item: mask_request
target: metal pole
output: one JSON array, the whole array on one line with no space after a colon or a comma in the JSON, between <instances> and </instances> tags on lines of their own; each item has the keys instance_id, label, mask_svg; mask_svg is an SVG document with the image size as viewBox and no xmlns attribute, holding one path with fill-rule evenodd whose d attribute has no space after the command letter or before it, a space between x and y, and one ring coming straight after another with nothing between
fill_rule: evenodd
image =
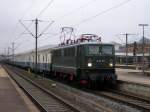
<instances>
[{"instance_id":1,"label":"metal pole","mask_svg":"<svg viewBox=\"0 0 150 112\"><path fill-rule=\"evenodd\" d=\"M8 50L7 54L9 57L9 50L10 48L8 46Z\"/></svg>"},{"instance_id":2,"label":"metal pole","mask_svg":"<svg viewBox=\"0 0 150 112\"><path fill-rule=\"evenodd\" d=\"M143 27L143 37L142 41L143 39L142 45L143 57L143 69L142 69L144 74L145 70L145 62L144 59L145 61L144 57L145 59L145 54L143 53L145 53L144 49L145 45L143 44L145 44L144 35L144 24Z\"/></svg>"},{"instance_id":3,"label":"metal pole","mask_svg":"<svg viewBox=\"0 0 150 112\"><path fill-rule=\"evenodd\" d=\"M126 66L128 66L128 34L124 34L126 35Z\"/></svg>"},{"instance_id":4,"label":"metal pole","mask_svg":"<svg viewBox=\"0 0 150 112\"><path fill-rule=\"evenodd\" d=\"M36 40L35 45L36 43L35 48L35 74L37 74L37 45L38 33L38 19L36 19L35 22L35 38ZM34 76L37 77L37 75Z\"/></svg>"},{"instance_id":5,"label":"metal pole","mask_svg":"<svg viewBox=\"0 0 150 112\"><path fill-rule=\"evenodd\" d=\"M13 41L12 46L12 60L14 65L14 60L15 62L14 57L14 45L15 43Z\"/></svg>"},{"instance_id":6,"label":"metal pole","mask_svg":"<svg viewBox=\"0 0 150 112\"><path fill-rule=\"evenodd\" d=\"M10 50L9 52L10 48L11 47L8 47L8 51L7 58L9 62L10 60L9 61Z\"/></svg>"},{"instance_id":7,"label":"metal pole","mask_svg":"<svg viewBox=\"0 0 150 112\"><path fill-rule=\"evenodd\" d=\"M142 26L143 34L143 36L142 41L143 39L142 44L142 52L143 56L142 61L142 69L143 75L145 72L145 50L144 52L145 48L144 50L145 44L144 36L144 32L145 28L144 30L145 26L148 26L148 24L139 24L139 26Z\"/></svg>"},{"instance_id":8,"label":"metal pole","mask_svg":"<svg viewBox=\"0 0 150 112\"><path fill-rule=\"evenodd\" d=\"M41 21L36 18L35 20L31 20L31 21L35 21L35 35L33 34L32 33L28 28L28 27L25 26L21 21L20 19L20 22L22 25L30 34L32 36L35 38L35 62L34 66L35 74L36 74L37 74L38 68L37 62L38 60L37 56L38 54L37 43L38 45L38 36L39 38L42 34L43 36L43 34L48 28L53 22L49 25L48 26L48 27L47 26L41 34L38 34L38 22ZM36 75L35 76L35 77L39 77ZM29 21L30 21L30 20L29 19Z\"/></svg>"},{"instance_id":9,"label":"metal pole","mask_svg":"<svg viewBox=\"0 0 150 112\"><path fill-rule=\"evenodd\" d=\"M137 44L135 40L134 44L134 48L133 46L134 51L133 52L135 65L136 67L136 69L138 69L137 65L138 67L137 58Z\"/></svg>"},{"instance_id":10,"label":"metal pole","mask_svg":"<svg viewBox=\"0 0 150 112\"><path fill-rule=\"evenodd\" d=\"M126 37L126 52L125 50L126 54L126 66L128 66L128 35L136 35L134 34L124 33L126 34L119 34L121 35L125 35Z\"/></svg>"}]
</instances>

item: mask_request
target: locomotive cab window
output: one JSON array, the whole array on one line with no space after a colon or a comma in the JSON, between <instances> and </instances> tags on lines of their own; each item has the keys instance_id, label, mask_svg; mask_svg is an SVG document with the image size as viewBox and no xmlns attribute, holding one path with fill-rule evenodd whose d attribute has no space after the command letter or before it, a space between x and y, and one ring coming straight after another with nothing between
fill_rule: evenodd
<instances>
[{"instance_id":1,"label":"locomotive cab window","mask_svg":"<svg viewBox=\"0 0 150 112\"><path fill-rule=\"evenodd\" d=\"M100 51L100 47L95 45L90 45L89 48L89 54L100 54L101 52Z\"/></svg>"},{"instance_id":2,"label":"locomotive cab window","mask_svg":"<svg viewBox=\"0 0 150 112\"><path fill-rule=\"evenodd\" d=\"M103 54L112 55L113 53L113 46L102 46L102 49L101 50Z\"/></svg>"},{"instance_id":3,"label":"locomotive cab window","mask_svg":"<svg viewBox=\"0 0 150 112\"><path fill-rule=\"evenodd\" d=\"M113 46L109 45L89 45L88 48L88 54L91 55L112 55L113 53Z\"/></svg>"}]
</instances>

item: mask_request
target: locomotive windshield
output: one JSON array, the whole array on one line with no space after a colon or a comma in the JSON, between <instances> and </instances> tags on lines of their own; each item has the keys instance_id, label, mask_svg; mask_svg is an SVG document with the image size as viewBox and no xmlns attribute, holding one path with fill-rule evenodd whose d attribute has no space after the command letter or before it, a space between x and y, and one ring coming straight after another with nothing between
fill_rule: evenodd
<instances>
[{"instance_id":1,"label":"locomotive windshield","mask_svg":"<svg viewBox=\"0 0 150 112\"><path fill-rule=\"evenodd\" d=\"M109 45L89 45L88 48L88 54L91 55L102 55L100 54L107 55L112 55L113 53L113 46Z\"/></svg>"}]
</instances>

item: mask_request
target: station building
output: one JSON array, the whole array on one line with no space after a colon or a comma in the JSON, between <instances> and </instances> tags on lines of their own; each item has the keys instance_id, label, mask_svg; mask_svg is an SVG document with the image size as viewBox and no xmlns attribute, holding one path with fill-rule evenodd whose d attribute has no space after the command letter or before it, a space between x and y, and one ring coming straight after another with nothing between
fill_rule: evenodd
<instances>
[{"instance_id":1,"label":"station building","mask_svg":"<svg viewBox=\"0 0 150 112\"><path fill-rule=\"evenodd\" d=\"M143 39L141 38L140 40L136 42L130 43L127 45L128 56L127 57L129 66L130 65L141 65L143 62L143 48L142 50L143 44ZM126 47L127 46L116 43L112 42L114 43L111 43L115 45L115 48L117 48L115 52L116 56L116 63L119 64L126 64ZM144 38L145 42L144 47L144 56L145 56L144 60L145 66L150 66L150 39L146 38Z\"/></svg>"}]
</instances>

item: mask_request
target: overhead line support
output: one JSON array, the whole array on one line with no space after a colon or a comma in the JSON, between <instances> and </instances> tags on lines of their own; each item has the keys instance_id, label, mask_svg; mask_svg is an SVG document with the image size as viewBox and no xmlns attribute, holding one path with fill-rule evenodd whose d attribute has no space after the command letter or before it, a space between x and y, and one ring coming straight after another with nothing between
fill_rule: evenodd
<instances>
[{"instance_id":1,"label":"overhead line support","mask_svg":"<svg viewBox=\"0 0 150 112\"><path fill-rule=\"evenodd\" d=\"M30 21L35 21L35 36L21 21L20 22L23 26L30 34L32 36L35 38L35 67L34 65L35 69L35 74L37 74L37 70L38 66L37 61L38 63L38 55L37 57L38 53L38 36L39 38L42 34L43 36L43 34L53 22L48 25L49 26L45 28L47 29L43 29L45 30L40 34L38 34L38 23L41 22L42 22L42 20L38 20L38 18L34 19L36 20L32 20ZM34 76L37 77L37 75Z\"/></svg>"},{"instance_id":2,"label":"overhead line support","mask_svg":"<svg viewBox=\"0 0 150 112\"><path fill-rule=\"evenodd\" d=\"M144 50L145 46L145 37L144 36L145 34L144 30L145 32L145 27L149 25L147 24L139 24L139 26L141 26L143 31L142 44L142 52L143 56L142 63L142 71L144 75L145 71L145 48Z\"/></svg>"},{"instance_id":3,"label":"overhead line support","mask_svg":"<svg viewBox=\"0 0 150 112\"><path fill-rule=\"evenodd\" d=\"M131 35L136 35L134 34L124 33L126 34L119 34L121 35L125 35L126 39L126 66L128 66L128 36Z\"/></svg>"}]
</instances>

